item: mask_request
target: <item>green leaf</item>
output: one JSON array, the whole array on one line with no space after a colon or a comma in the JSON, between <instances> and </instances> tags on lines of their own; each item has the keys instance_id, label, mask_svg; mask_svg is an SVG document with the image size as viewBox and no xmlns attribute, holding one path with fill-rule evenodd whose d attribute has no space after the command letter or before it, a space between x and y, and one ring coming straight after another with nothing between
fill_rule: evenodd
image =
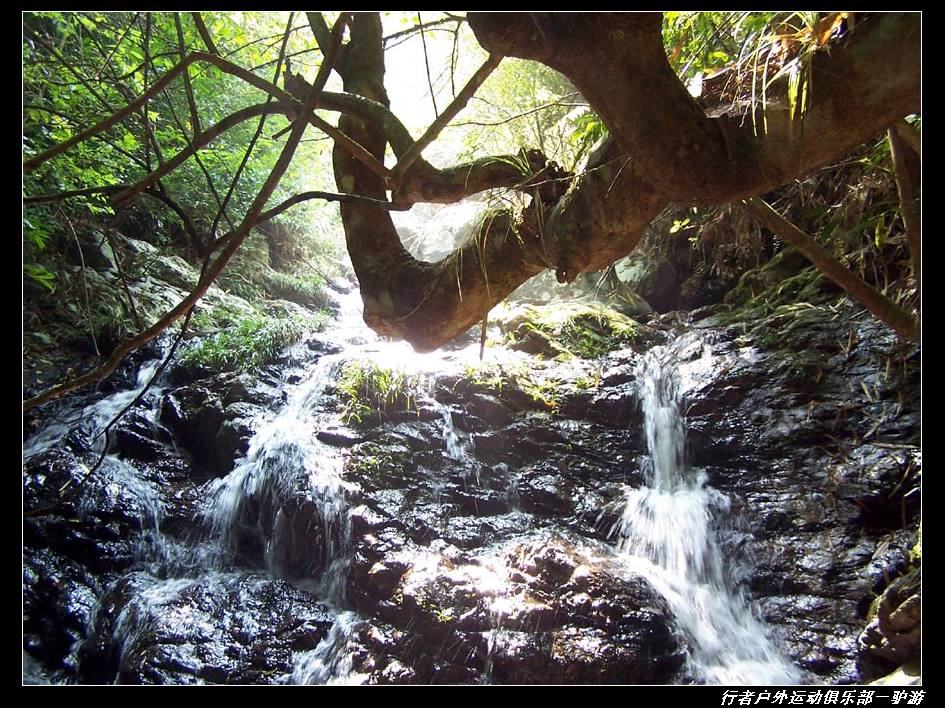
<instances>
[{"instance_id":1,"label":"green leaf","mask_svg":"<svg viewBox=\"0 0 945 708\"><path fill-rule=\"evenodd\" d=\"M39 264L24 264L24 271L26 276L48 289L50 293L54 293L56 289L55 281L56 277L55 273L49 271L46 267Z\"/></svg>"}]
</instances>

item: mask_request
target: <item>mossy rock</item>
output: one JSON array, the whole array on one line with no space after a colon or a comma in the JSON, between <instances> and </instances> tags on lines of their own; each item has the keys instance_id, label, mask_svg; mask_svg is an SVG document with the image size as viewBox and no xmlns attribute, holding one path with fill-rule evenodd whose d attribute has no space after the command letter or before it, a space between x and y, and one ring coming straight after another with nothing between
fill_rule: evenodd
<instances>
[{"instance_id":1,"label":"mossy rock","mask_svg":"<svg viewBox=\"0 0 945 708\"><path fill-rule=\"evenodd\" d=\"M597 358L613 350L647 341L648 330L640 323L600 303L555 303L546 305L525 305L499 309L492 317L506 337L508 346L514 349L553 358Z\"/></svg>"}]
</instances>

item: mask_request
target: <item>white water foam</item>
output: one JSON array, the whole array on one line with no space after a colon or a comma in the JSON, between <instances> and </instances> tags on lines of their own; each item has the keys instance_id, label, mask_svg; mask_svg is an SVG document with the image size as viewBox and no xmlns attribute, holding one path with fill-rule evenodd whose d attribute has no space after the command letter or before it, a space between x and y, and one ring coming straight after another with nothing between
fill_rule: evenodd
<instances>
[{"instance_id":1,"label":"white water foam","mask_svg":"<svg viewBox=\"0 0 945 708\"><path fill-rule=\"evenodd\" d=\"M647 486L627 490L625 507L619 526L619 548L629 569L647 578L666 599L690 644L689 669L695 679L714 684L790 684L799 682L799 671L779 653L762 621L754 615L745 594L725 580L724 563L713 522L715 515L729 512L729 498L708 485L705 472L686 465L684 420L680 412L680 372L676 362L684 349L691 356L701 345L693 333L672 344L650 350L637 370L649 456L646 466ZM711 349L703 344L701 357L696 362L699 368L711 366Z\"/></svg>"}]
</instances>

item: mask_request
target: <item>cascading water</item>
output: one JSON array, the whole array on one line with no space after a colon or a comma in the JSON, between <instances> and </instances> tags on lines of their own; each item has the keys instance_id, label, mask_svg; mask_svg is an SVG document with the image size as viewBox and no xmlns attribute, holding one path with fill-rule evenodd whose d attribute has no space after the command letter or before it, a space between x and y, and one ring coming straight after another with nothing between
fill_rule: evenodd
<instances>
[{"instance_id":1,"label":"cascading water","mask_svg":"<svg viewBox=\"0 0 945 708\"><path fill-rule=\"evenodd\" d=\"M263 555L268 570L276 576L308 575L317 570L328 567L342 555L347 536L343 482L341 476L341 460L314 436L316 410L339 362L338 356L329 355L322 358L292 393L287 404L269 421L261 426L251 441L246 455L225 478L213 481L208 490L212 500L204 512L214 534L226 551L231 554L245 542L247 534L264 539ZM292 537L286 530L292 508L299 513L306 500L315 503L322 526L320 557L311 557L312 549L293 549ZM308 500L297 499L299 475L304 475L308 485ZM292 562L303 552L312 567L303 569ZM332 578L331 585L339 589L341 585ZM332 599L341 600L338 590Z\"/></svg>"},{"instance_id":2,"label":"cascading water","mask_svg":"<svg viewBox=\"0 0 945 708\"><path fill-rule=\"evenodd\" d=\"M712 350L691 333L664 347L656 347L645 355L637 370L649 457L645 460L646 486L628 491L619 531L619 547L630 569L648 578L670 604L679 625L690 641L689 670L694 680L715 684L787 684L799 682L799 672L777 651L761 621L752 612L746 597L727 579L714 524L714 516L729 511L729 498L707 485L706 472L686 465L684 420L680 412L681 384L680 357L702 349L698 365L709 366Z\"/></svg>"}]
</instances>

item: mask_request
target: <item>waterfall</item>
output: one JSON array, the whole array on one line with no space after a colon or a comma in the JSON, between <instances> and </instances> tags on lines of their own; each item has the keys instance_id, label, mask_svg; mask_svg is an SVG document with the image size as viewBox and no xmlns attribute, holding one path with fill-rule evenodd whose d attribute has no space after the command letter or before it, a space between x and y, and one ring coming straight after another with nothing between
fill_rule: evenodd
<instances>
[{"instance_id":1,"label":"waterfall","mask_svg":"<svg viewBox=\"0 0 945 708\"><path fill-rule=\"evenodd\" d=\"M630 569L648 578L666 599L689 642L688 668L694 680L715 684L797 684L800 673L778 652L761 620L755 616L745 595L727 579L715 527L715 516L729 512L730 499L708 485L705 471L691 467L686 463L684 419L680 412L681 392L680 352L702 351L698 365L711 366L711 349L690 333L671 344L653 349L645 355L637 370L648 455L644 463L646 486L628 490L619 530L619 548Z\"/></svg>"},{"instance_id":2,"label":"waterfall","mask_svg":"<svg viewBox=\"0 0 945 708\"><path fill-rule=\"evenodd\" d=\"M226 477L211 483L208 490L211 500L204 513L226 556L231 555L245 542L247 534L259 536L265 540L264 557L268 571L277 576L308 575L331 566L336 572L329 579L331 600L342 600L343 580L335 577L343 568L336 561L342 558L347 541L347 520L340 457L315 437L317 410L340 359L333 354L322 358L290 395L287 404L269 421L261 426L250 442L247 454ZM308 513L320 519L322 536L319 549L295 547L295 538L288 527L293 523L290 514ZM306 499L298 499L299 479L303 474L308 485ZM315 503L315 512L305 506L307 502Z\"/></svg>"}]
</instances>

